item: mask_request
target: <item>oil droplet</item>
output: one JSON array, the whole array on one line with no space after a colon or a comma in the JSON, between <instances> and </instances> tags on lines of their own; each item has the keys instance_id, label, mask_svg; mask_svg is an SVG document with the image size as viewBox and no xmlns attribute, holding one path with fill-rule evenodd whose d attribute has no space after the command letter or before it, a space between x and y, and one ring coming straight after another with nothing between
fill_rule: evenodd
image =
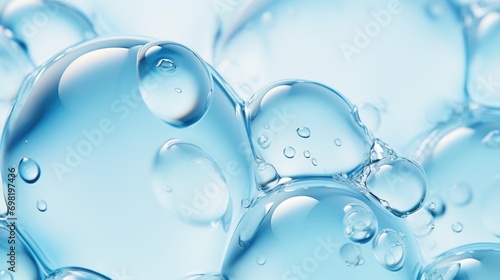
<instances>
[{"instance_id":1,"label":"oil droplet","mask_svg":"<svg viewBox=\"0 0 500 280\"><path fill-rule=\"evenodd\" d=\"M452 225L452 230L456 233L460 233L461 231L462 233L463 227L462 223L458 222L454 222Z\"/></svg>"},{"instance_id":2,"label":"oil droplet","mask_svg":"<svg viewBox=\"0 0 500 280\"><path fill-rule=\"evenodd\" d=\"M366 243L373 237L375 232L377 228L377 220L374 215L372 211L367 208L357 204L350 204L343 208L345 213L343 221L346 236L354 242L361 243Z\"/></svg>"},{"instance_id":3,"label":"oil droplet","mask_svg":"<svg viewBox=\"0 0 500 280\"><path fill-rule=\"evenodd\" d=\"M168 212L188 223L203 226L210 226L212 222L221 220L226 222L226 215L231 215L229 199L229 190L224 176L221 170L215 161L203 150L197 146L192 144L176 141L169 141L161 147L154 160L151 177L153 190L156 198L165 208ZM165 191L164 186L170 186L174 191L170 193ZM189 173L184 171L189 169Z\"/></svg>"},{"instance_id":4,"label":"oil droplet","mask_svg":"<svg viewBox=\"0 0 500 280\"><path fill-rule=\"evenodd\" d=\"M145 103L151 111L159 118L169 124L176 127L187 127L198 121L206 112L211 102L213 93L213 84L212 77L203 60L190 50L183 46L175 43L163 42L155 42L144 45L140 50L138 56L138 75L141 94Z\"/></svg>"},{"instance_id":5,"label":"oil droplet","mask_svg":"<svg viewBox=\"0 0 500 280\"><path fill-rule=\"evenodd\" d=\"M266 263L266 259L264 255L259 255L256 261L258 265L262 265L261 266L265 264Z\"/></svg>"},{"instance_id":6,"label":"oil droplet","mask_svg":"<svg viewBox=\"0 0 500 280\"><path fill-rule=\"evenodd\" d=\"M25 157L20 161L19 166L19 173L21 177L25 182L30 184L34 183L39 179L40 175L40 168L36 161L33 160L29 158Z\"/></svg>"},{"instance_id":7,"label":"oil droplet","mask_svg":"<svg viewBox=\"0 0 500 280\"><path fill-rule=\"evenodd\" d=\"M318 163L316 158L312 158L311 161L314 166L317 166Z\"/></svg>"},{"instance_id":8,"label":"oil droplet","mask_svg":"<svg viewBox=\"0 0 500 280\"><path fill-rule=\"evenodd\" d=\"M292 147L289 146L287 147L283 150L283 153L285 157L290 159L294 157L295 155L295 149Z\"/></svg>"},{"instance_id":9,"label":"oil droplet","mask_svg":"<svg viewBox=\"0 0 500 280\"><path fill-rule=\"evenodd\" d=\"M362 256L362 252L360 247L358 244L348 243L343 245L340 249L340 257L343 259L347 266L356 266L361 265L365 262Z\"/></svg>"},{"instance_id":10,"label":"oil droplet","mask_svg":"<svg viewBox=\"0 0 500 280\"><path fill-rule=\"evenodd\" d=\"M463 182L459 183L457 183L450 185L448 189L448 200L453 204L456 206L464 206L468 204L469 204L472 199L472 191L470 187L467 183L461 183Z\"/></svg>"},{"instance_id":11,"label":"oil droplet","mask_svg":"<svg viewBox=\"0 0 500 280\"><path fill-rule=\"evenodd\" d=\"M310 151L306 150L303 152L304 157L306 158L310 158L311 154L310 155Z\"/></svg>"},{"instance_id":12,"label":"oil droplet","mask_svg":"<svg viewBox=\"0 0 500 280\"><path fill-rule=\"evenodd\" d=\"M261 190L266 191L270 190L271 189L276 185L280 178L276 171L276 170L273 165L266 163L260 163L257 168L256 173L257 181Z\"/></svg>"},{"instance_id":13,"label":"oil droplet","mask_svg":"<svg viewBox=\"0 0 500 280\"><path fill-rule=\"evenodd\" d=\"M385 229L373 240L373 252L377 260L387 269L391 271L396 271L400 270L403 266L405 258L405 247L404 242L401 236L396 232L390 229Z\"/></svg>"},{"instance_id":14,"label":"oil droplet","mask_svg":"<svg viewBox=\"0 0 500 280\"><path fill-rule=\"evenodd\" d=\"M40 212L45 212L47 209L47 203L43 200L38 200L36 204L37 208Z\"/></svg>"},{"instance_id":15,"label":"oil droplet","mask_svg":"<svg viewBox=\"0 0 500 280\"><path fill-rule=\"evenodd\" d=\"M260 136L257 140L257 142L262 149L265 149L269 147L270 143L270 142L267 136L263 135L264 136Z\"/></svg>"},{"instance_id":16,"label":"oil droplet","mask_svg":"<svg viewBox=\"0 0 500 280\"><path fill-rule=\"evenodd\" d=\"M14 279L10 272L5 270L1 270L3 271L0 271L0 280L14 280Z\"/></svg>"},{"instance_id":17,"label":"oil droplet","mask_svg":"<svg viewBox=\"0 0 500 280\"><path fill-rule=\"evenodd\" d=\"M177 68L173 61L172 61L168 59L160 59L157 65L157 69L162 73L168 74L173 73L176 69Z\"/></svg>"},{"instance_id":18,"label":"oil droplet","mask_svg":"<svg viewBox=\"0 0 500 280\"><path fill-rule=\"evenodd\" d=\"M488 148L493 149L499 149L500 147L500 130L494 130L490 132L482 139L482 143Z\"/></svg>"},{"instance_id":19,"label":"oil droplet","mask_svg":"<svg viewBox=\"0 0 500 280\"><path fill-rule=\"evenodd\" d=\"M339 147L343 144L342 143L341 139L337 138L334 140L334 142L337 147Z\"/></svg>"},{"instance_id":20,"label":"oil droplet","mask_svg":"<svg viewBox=\"0 0 500 280\"><path fill-rule=\"evenodd\" d=\"M306 127L299 127L301 128L297 128L297 133L300 137L305 138L309 138L311 134L310 129Z\"/></svg>"},{"instance_id":21,"label":"oil droplet","mask_svg":"<svg viewBox=\"0 0 500 280\"><path fill-rule=\"evenodd\" d=\"M379 199L380 202L385 201L385 207L395 215L399 217L404 217L416 211L422 206L427 189L427 180L424 172L421 166L414 161L404 158L398 158L394 160L383 160L374 163L370 166L371 171L366 182L366 186L372 195Z\"/></svg>"}]
</instances>

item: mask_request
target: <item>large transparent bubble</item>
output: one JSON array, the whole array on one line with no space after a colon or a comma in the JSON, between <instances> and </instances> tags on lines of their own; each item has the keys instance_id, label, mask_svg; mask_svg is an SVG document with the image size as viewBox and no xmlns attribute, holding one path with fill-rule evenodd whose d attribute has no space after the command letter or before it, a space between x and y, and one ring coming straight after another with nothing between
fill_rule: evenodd
<instances>
[{"instance_id":1,"label":"large transparent bubble","mask_svg":"<svg viewBox=\"0 0 500 280\"><path fill-rule=\"evenodd\" d=\"M38 257L48 263L49 270L65 267L83 267L114 279L122 272L138 279L176 279L189 275L218 270L222 264L225 246L244 209L241 201L249 201L253 196L254 177L252 167L248 163L251 154L241 109L217 74L202 61L197 63L206 69L201 72L188 67L177 73L177 78L161 75L143 82L138 64L139 54L147 40L109 38L91 41L69 51L31 75L25 84L6 126L1 149L1 165L16 168L18 175L16 181L19 225L31 236L28 243ZM162 102L169 103L160 94L168 94L177 81L196 79L209 80L213 92L210 105L194 106L204 112L191 120L189 126L175 126L165 121L151 105L154 101L144 99L142 82L154 87ZM179 44L162 44L169 51L171 47L182 51L174 57L166 57L180 67L199 58ZM203 94L193 94L189 100L197 100L204 103ZM156 57L158 61L149 61L153 72L163 57ZM186 84L190 90L206 89ZM7 175L2 173L5 191Z\"/></svg>"},{"instance_id":2,"label":"large transparent bubble","mask_svg":"<svg viewBox=\"0 0 500 280\"><path fill-rule=\"evenodd\" d=\"M420 259L417 245L405 220L396 218L380 206L346 185L329 180L310 179L302 181L298 180L287 184L281 191L271 193L257 200L241 220L232 239L224 264L222 275L232 280L247 279L416 279L420 269Z\"/></svg>"},{"instance_id":3,"label":"large transparent bubble","mask_svg":"<svg viewBox=\"0 0 500 280\"><path fill-rule=\"evenodd\" d=\"M362 121L378 136L400 151L408 152L413 139L452 113L456 102L463 99L463 85L466 61L461 23L446 1L372 0L358 1L354 4L348 1L332 1L324 0L302 1L297 0L263 1L231 1L236 3L222 22L218 35L215 52L215 66L245 101L269 83L283 79L304 79L316 81L336 89L358 106Z\"/></svg>"},{"instance_id":4,"label":"large transparent bubble","mask_svg":"<svg viewBox=\"0 0 500 280\"><path fill-rule=\"evenodd\" d=\"M417 230L423 256L427 261L433 260L436 256L459 246L482 242L489 242L500 243L500 221L498 217L500 196L500 173L498 167L500 163L500 114L493 112L471 111L464 114L447 125L436 129L423 144L418 154L428 178L428 196L421 211L417 218L411 220L412 226Z\"/></svg>"}]
</instances>

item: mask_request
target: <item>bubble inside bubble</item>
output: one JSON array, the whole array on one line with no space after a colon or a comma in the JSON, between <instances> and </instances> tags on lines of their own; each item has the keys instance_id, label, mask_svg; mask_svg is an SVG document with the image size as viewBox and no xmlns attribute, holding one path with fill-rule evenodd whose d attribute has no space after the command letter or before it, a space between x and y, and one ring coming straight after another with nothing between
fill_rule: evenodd
<instances>
[{"instance_id":1,"label":"bubble inside bubble","mask_svg":"<svg viewBox=\"0 0 500 280\"><path fill-rule=\"evenodd\" d=\"M391 271L398 271L403 267L405 259L406 252L404 240L402 238L398 233L393 230L389 229L385 229L379 233L373 242L373 252L378 261L387 269Z\"/></svg>"}]
</instances>

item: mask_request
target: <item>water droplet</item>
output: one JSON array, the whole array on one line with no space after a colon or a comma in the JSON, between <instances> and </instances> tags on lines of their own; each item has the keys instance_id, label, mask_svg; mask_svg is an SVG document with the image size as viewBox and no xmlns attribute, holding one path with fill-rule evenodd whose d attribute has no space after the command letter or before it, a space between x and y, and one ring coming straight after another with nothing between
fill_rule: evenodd
<instances>
[{"instance_id":1,"label":"water droplet","mask_svg":"<svg viewBox=\"0 0 500 280\"><path fill-rule=\"evenodd\" d=\"M295 149L292 147L289 146L287 147L283 150L283 153L285 157L290 159L294 157L295 155Z\"/></svg>"},{"instance_id":2,"label":"water droplet","mask_svg":"<svg viewBox=\"0 0 500 280\"><path fill-rule=\"evenodd\" d=\"M309 138L311 134L310 129L306 127L299 127L301 128L297 128L297 132L298 136L299 136L303 138Z\"/></svg>"},{"instance_id":3,"label":"water droplet","mask_svg":"<svg viewBox=\"0 0 500 280\"><path fill-rule=\"evenodd\" d=\"M339 147L343 144L342 143L341 139L337 138L334 140L334 142L337 147Z\"/></svg>"},{"instance_id":4,"label":"water droplet","mask_svg":"<svg viewBox=\"0 0 500 280\"><path fill-rule=\"evenodd\" d=\"M269 147L270 143L270 142L267 136L263 135L264 136L260 136L257 141L259 145L262 149L265 149Z\"/></svg>"},{"instance_id":5,"label":"water droplet","mask_svg":"<svg viewBox=\"0 0 500 280\"><path fill-rule=\"evenodd\" d=\"M470 187L467 183L456 183L449 186L448 191L448 200L453 204L456 206L460 206L461 207L466 205L469 204L472 199L472 191Z\"/></svg>"},{"instance_id":6,"label":"water droplet","mask_svg":"<svg viewBox=\"0 0 500 280\"><path fill-rule=\"evenodd\" d=\"M438 3L434 1L428 1L430 2L426 4L426 10L429 17L435 19L435 18L439 18L443 13L444 11L444 7L442 5L442 3Z\"/></svg>"},{"instance_id":7,"label":"water droplet","mask_svg":"<svg viewBox=\"0 0 500 280\"><path fill-rule=\"evenodd\" d=\"M343 208L345 215L343 221L346 236L354 242L361 243L365 243L369 241L373 236L377 228L377 221L372 211L367 208L360 205L354 204L350 204Z\"/></svg>"},{"instance_id":8,"label":"water droplet","mask_svg":"<svg viewBox=\"0 0 500 280\"><path fill-rule=\"evenodd\" d=\"M487 147L491 149L499 149L500 147L500 130L492 130L482 139L482 143Z\"/></svg>"},{"instance_id":9,"label":"water droplet","mask_svg":"<svg viewBox=\"0 0 500 280\"><path fill-rule=\"evenodd\" d=\"M317 166L318 163L316 158L312 158L311 161L311 163L315 166Z\"/></svg>"},{"instance_id":10,"label":"water droplet","mask_svg":"<svg viewBox=\"0 0 500 280\"><path fill-rule=\"evenodd\" d=\"M256 173L257 181L259 185L261 190L266 191L270 190L271 189L276 185L280 178L277 173L275 168L271 164L265 163L260 163L257 168Z\"/></svg>"},{"instance_id":11,"label":"water droplet","mask_svg":"<svg viewBox=\"0 0 500 280\"><path fill-rule=\"evenodd\" d=\"M39 164L38 166L37 162L32 159L24 157L20 162L19 165L19 173L22 179L27 183L31 184L37 182L41 174Z\"/></svg>"},{"instance_id":12,"label":"water droplet","mask_svg":"<svg viewBox=\"0 0 500 280\"><path fill-rule=\"evenodd\" d=\"M247 208L251 207L250 206L250 202L251 203L249 199L242 199L241 203L242 207Z\"/></svg>"},{"instance_id":13,"label":"water droplet","mask_svg":"<svg viewBox=\"0 0 500 280\"><path fill-rule=\"evenodd\" d=\"M3 271L0 271L0 280L14 280L14 279L10 272L5 270L1 270Z\"/></svg>"},{"instance_id":14,"label":"water droplet","mask_svg":"<svg viewBox=\"0 0 500 280\"><path fill-rule=\"evenodd\" d=\"M343 245L340 249L340 257L343 259L347 266L356 266L361 265L365 262L362 256L362 252L360 247L358 244L348 243Z\"/></svg>"},{"instance_id":15,"label":"water droplet","mask_svg":"<svg viewBox=\"0 0 500 280\"><path fill-rule=\"evenodd\" d=\"M371 165L372 171L368 177L366 185L371 194L381 201L385 201L388 205L386 207L395 215L401 217L406 216L416 211L422 206L425 196L427 188L427 180L424 172L421 166L414 161L403 158L398 158L394 160L382 160Z\"/></svg>"},{"instance_id":16,"label":"water droplet","mask_svg":"<svg viewBox=\"0 0 500 280\"><path fill-rule=\"evenodd\" d=\"M45 212L47 209L47 203L43 200L38 200L36 204L37 208L40 212Z\"/></svg>"},{"instance_id":17,"label":"water droplet","mask_svg":"<svg viewBox=\"0 0 500 280\"><path fill-rule=\"evenodd\" d=\"M404 241L400 235L396 232L392 230L388 229L384 229L373 241L373 252L377 260L387 269L391 271L398 271L403 267L405 259L405 248Z\"/></svg>"},{"instance_id":18,"label":"water droplet","mask_svg":"<svg viewBox=\"0 0 500 280\"><path fill-rule=\"evenodd\" d=\"M433 217L438 217L442 216L445 212L446 208L445 203L441 197L442 196L440 196L436 194L429 194L427 198L427 201L431 201L426 205L426 208Z\"/></svg>"},{"instance_id":19,"label":"water droplet","mask_svg":"<svg viewBox=\"0 0 500 280\"><path fill-rule=\"evenodd\" d=\"M310 158L311 154L308 150L305 150L303 153L304 157L306 158Z\"/></svg>"},{"instance_id":20,"label":"water droplet","mask_svg":"<svg viewBox=\"0 0 500 280\"><path fill-rule=\"evenodd\" d=\"M262 14L261 19L262 23L269 23L271 22L273 17L271 12L266 12Z\"/></svg>"},{"instance_id":21,"label":"water droplet","mask_svg":"<svg viewBox=\"0 0 500 280\"><path fill-rule=\"evenodd\" d=\"M174 213L185 221L199 225L210 225L213 221L217 221L222 219L224 215L232 213L229 210L229 192L226 181L217 163L205 152L200 148L192 144L175 141L168 141L160 150L155 159L153 169L153 187L157 198L161 203L170 213ZM169 193L165 193L164 186L169 186L176 191ZM189 169L189 173L183 172Z\"/></svg>"},{"instance_id":22,"label":"water droplet","mask_svg":"<svg viewBox=\"0 0 500 280\"><path fill-rule=\"evenodd\" d=\"M168 74L173 73L176 69L177 68L173 61L172 61L168 59L161 59L158 61L157 68L158 70L163 73Z\"/></svg>"},{"instance_id":23,"label":"water droplet","mask_svg":"<svg viewBox=\"0 0 500 280\"><path fill-rule=\"evenodd\" d=\"M428 206L428 208L429 210L434 211L436 209L436 205L435 202L430 202Z\"/></svg>"},{"instance_id":24,"label":"water droplet","mask_svg":"<svg viewBox=\"0 0 500 280\"><path fill-rule=\"evenodd\" d=\"M266 259L264 255L259 255L256 261L258 265L262 265L261 266L265 264L266 263Z\"/></svg>"},{"instance_id":25,"label":"water droplet","mask_svg":"<svg viewBox=\"0 0 500 280\"><path fill-rule=\"evenodd\" d=\"M161 42L157 42L144 45L139 52L138 59L138 73L139 77L140 91L144 101L150 110L158 117L167 123L177 127L187 127L198 121L206 112L211 102L213 93L213 84L211 75L204 62L193 52L181 45L173 43ZM158 65L165 65L165 67L158 67ZM167 76L165 71L169 71ZM155 69L163 69L158 71Z\"/></svg>"},{"instance_id":26,"label":"water droplet","mask_svg":"<svg viewBox=\"0 0 500 280\"><path fill-rule=\"evenodd\" d=\"M166 193L171 193L173 191L172 187L168 185L164 185L163 188Z\"/></svg>"},{"instance_id":27,"label":"water droplet","mask_svg":"<svg viewBox=\"0 0 500 280\"><path fill-rule=\"evenodd\" d=\"M455 233L459 233L462 232L463 228L463 227L462 223L458 222L454 222L451 227L452 229Z\"/></svg>"}]
</instances>

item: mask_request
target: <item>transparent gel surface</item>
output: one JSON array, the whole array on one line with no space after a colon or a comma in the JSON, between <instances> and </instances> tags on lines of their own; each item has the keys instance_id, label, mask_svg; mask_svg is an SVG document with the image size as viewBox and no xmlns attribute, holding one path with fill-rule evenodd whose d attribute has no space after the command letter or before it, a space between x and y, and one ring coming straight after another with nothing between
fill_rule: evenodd
<instances>
[{"instance_id":1,"label":"transparent gel surface","mask_svg":"<svg viewBox=\"0 0 500 280\"><path fill-rule=\"evenodd\" d=\"M65 53L30 76L21 91L5 129L1 150L2 166L16 167L20 175L16 178L18 226L30 235L27 243L49 272L66 267L84 267L115 280L124 274L137 279L179 279L186 276L220 270L226 246L243 211L242 200L252 200L256 191L253 168L249 163L251 149L246 136L242 111L219 76L212 70L199 78L213 82L213 99L200 119L188 127L176 127L164 122L143 98L136 68L140 59L139 51L148 41L141 39L106 38L88 42ZM62 270L48 279L65 279L69 277L88 279L82 272ZM181 66L184 59L199 59L190 52L189 57L180 52L176 58ZM179 205L191 211L186 220L180 213ZM182 73L196 77L200 72L186 68ZM178 141L176 150L166 144L175 137ZM5 193L7 174L2 172Z\"/></svg>"},{"instance_id":2,"label":"transparent gel surface","mask_svg":"<svg viewBox=\"0 0 500 280\"><path fill-rule=\"evenodd\" d=\"M348 1L315 0L311 1L288 0L274 1L238 1L236 6L221 23L214 51L215 66L245 101L272 82L283 79L306 79L316 81L331 87L345 95L354 104L358 104L363 112L362 119L369 116L365 124L377 135L405 155L409 154L416 138L424 131L432 128L435 124L448 118L456 103L464 99L463 86L465 75L466 60L461 18L456 15L455 9L444 0L428 1L399 1L373 0L357 1L355 5Z\"/></svg>"},{"instance_id":3,"label":"transparent gel surface","mask_svg":"<svg viewBox=\"0 0 500 280\"><path fill-rule=\"evenodd\" d=\"M256 201L244 215L235 232L225 259L222 274L229 279L408 279L415 279L420 270L420 259L417 245L404 219L399 219L349 186L329 180L310 179L294 181L286 184L282 190L270 193ZM348 234L350 225L346 223L346 215L352 215L351 207L365 212L364 217L348 217L347 221L360 218L356 223L358 232L362 221L366 223L363 238L354 238Z\"/></svg>"}]
</instances>

